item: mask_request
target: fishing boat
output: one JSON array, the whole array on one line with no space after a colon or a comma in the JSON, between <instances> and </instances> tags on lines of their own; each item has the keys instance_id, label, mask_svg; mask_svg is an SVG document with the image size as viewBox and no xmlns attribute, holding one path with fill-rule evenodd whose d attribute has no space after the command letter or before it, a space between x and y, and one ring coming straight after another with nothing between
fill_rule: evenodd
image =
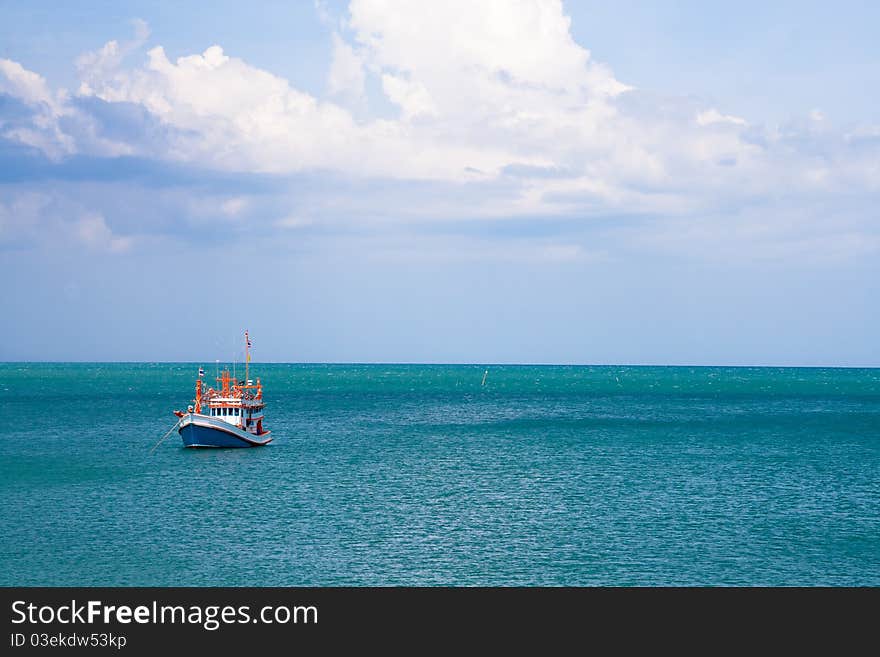
<instances>
[{"instance_id":1,"label":"fishing boat","mask_svg":"<svg viewBox=\"0 0 880 657\"><path fill-rule=\"evenodd\" d=\"M178 420L177 429L185 446L195 448L200 447L231 448L265 446L272 441L269 431L264 428L264 407L262 383L258 377L255 383L249 377L250 350L251 345L247 330L245 334L246 350L246 362L245 379L236 381L227 368L217 376L217 388L203 386L204 369L200 367L196 384L194 404L189 405L186 412L175 410Z\"/></svg>"}]
</instances>

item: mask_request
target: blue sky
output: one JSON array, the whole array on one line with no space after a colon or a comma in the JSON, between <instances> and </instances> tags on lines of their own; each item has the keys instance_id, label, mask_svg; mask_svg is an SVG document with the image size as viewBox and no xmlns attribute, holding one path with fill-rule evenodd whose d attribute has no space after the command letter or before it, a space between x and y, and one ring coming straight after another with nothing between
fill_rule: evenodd
<instances>
[{"instance_id":1,"label":"blue sky","mask_svg":"<svg viewBox=\"0 0 880 657\"><path fill-rule=\"evenodd\" d=\"M422 3L354 2L215 4L148 2L0 3L0 264L4 272L1 360L210 360L240 357L240 332L249 328L261 361L653 363L880 366L880 203L880 50L872 33L880 12L874 3L552 2Z\"/></svg>"}]
</instances>

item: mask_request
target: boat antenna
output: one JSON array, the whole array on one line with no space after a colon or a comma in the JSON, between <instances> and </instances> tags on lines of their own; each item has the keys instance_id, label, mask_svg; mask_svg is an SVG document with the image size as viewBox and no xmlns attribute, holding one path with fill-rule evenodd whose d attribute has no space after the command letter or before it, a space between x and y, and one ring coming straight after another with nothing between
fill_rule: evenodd
<instances>
[{"instance_id":1,"label":"boat antenna","mask_svg":"<svg viewBox=\"0 0 880 657\"><path fill-rule=\"evenodd\" d=\"M251 344L249 338L248 331L246 328L245 332L246 350L246 367L245 386L249 385L249 369L250 355L249 351Z\"/></svg>"}]
</instances>

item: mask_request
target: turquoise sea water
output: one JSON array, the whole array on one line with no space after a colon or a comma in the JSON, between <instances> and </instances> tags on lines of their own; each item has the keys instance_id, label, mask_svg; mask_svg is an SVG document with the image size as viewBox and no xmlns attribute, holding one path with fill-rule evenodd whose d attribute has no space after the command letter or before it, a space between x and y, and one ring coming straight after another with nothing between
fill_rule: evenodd
<instances>
[{"instance_id":1,"label":"turquoise sea water","mask_svg":"<svg viewBox=\"0 0 880 657\"><path fill-rule=\"evenodd\" d=\"M0 528L0 585L880 585L880 369L490 366L485 386L480 386L485 366L405 365L257 365L253 369L264 381L268 425L277 439L265 449L184 450L176 433L150 455L150 449L192 397L197 364L30 364L0 363Z\"/></svg>"}]
</instances>

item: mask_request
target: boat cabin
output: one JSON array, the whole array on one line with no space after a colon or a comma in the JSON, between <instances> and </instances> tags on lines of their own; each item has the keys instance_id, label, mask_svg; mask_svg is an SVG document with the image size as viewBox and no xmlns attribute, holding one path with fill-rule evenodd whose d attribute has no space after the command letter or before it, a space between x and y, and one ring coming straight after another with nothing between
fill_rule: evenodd
<instances>
[{"instance_id":1,"label":"boat cabin","mask_svg":"<svg viewBox=\"0 0 880 657\"><path fill-rule=\"evenodd\" d=\"M229 424L258 435L263 433L262 424L264 417L263 412L262 385L259 379L254 383L250 380L234 381L227 368L217 379L219 389L209 388L203 392L200 378L197 383L195 412Z\"/></svg>"}]
</instances>

